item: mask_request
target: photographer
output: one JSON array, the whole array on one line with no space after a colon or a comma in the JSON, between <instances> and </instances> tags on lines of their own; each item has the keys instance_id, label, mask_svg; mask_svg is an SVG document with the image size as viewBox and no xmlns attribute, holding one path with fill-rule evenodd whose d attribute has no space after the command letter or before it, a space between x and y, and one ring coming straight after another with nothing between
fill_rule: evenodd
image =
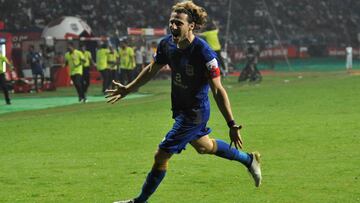
<instances>
[{"instance_id":1,"label":"photographer","mask_svg":"<svg viewBox=\"0 0 360 203\"><path fill-rule=\"evenodd\" d=\"M247 41L247 47L245 55L246 55L246 65L241 72L239 77L238 80L240 82L244 82L248 80L250 81L248 82L261 82L262 78L260 71L257 68L258 59L260 55L260 53L258 49L255 45L255 40L251 39Z\"/></svg>"}]
</instances>

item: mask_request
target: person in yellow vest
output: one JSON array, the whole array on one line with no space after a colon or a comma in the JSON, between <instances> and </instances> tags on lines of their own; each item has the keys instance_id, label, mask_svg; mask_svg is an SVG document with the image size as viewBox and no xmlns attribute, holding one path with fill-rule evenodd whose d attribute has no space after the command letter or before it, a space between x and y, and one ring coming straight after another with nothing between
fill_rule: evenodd
<instances>
[{"instance_id":1,"label":"person in yellow vest","mask_svg":"<svg viewBox=\"0 0 360 203\"><path fill-rule=\"evenodd\" d=\"M224 59L222 58L221 51L221 46L218 35L219 34L219 30L216 25L214 21L212 20L211 22L210 20L206 28L206 31L200 33L200 36L204 38L207 43L209 44L210 48L211 48L216 52L219 63L220 61L220 66L222 74L223 76L225 73L226 67L224 63Z\"/></svg>"},{"instance_id":2,"label":"person in yellow vest","mask_svg":"<svg viewBox=\"0 0 360 203\"><path fill-rule=\"evenodd\" d=\"M121 47L119 51L120 63L120 82L123 84L127 84L131 82L134 79L132 71L134 70L136 66L135 59L134 49L129 46L128 45L126 41L123 41L121 45Z\"/></svg>"},{"instance_id":3,"label":"person in yellow vest","mask_svg":"<svg viewBox=\"0 0 360 203\"><path fill-rule=\"evenodd\" d=\"M109 81L115 80L113 81L119 81L118 72L119 57L117 52L114 48L113 46L109 46L108 60L108 64L110 71L110 77Z\"/></svg>"},{"instance_id":4,"label":"person in yellow vest","mask_svg":"<svg viewBox=\"0 0 360 203\"><path fill-rule=\"evenodd\" d=\"M6 83L6 79L5 75L6 71L6 64L8 64L11 68L13 71L13 67L12 63L10 63L6 56L3 56L0 50L0 86L3 91L6 104L8 105L12 104L11 103L10 99L9 94Z\"/></svg>"},{"instance_id":5,"label":"person in yellow vest","mask_svg":"<svg viewBox=\"0 0 360 203\"><path fill-rule=\"evenodd\" d=\"M75 48L73 43L72 42L68 42L67 47L68 52L65 55L65 65L70 67L70 71L71 79L72 80L78 94L79 100L79 102L86 103L87 101L83 87L83 80L82 76L83 72L83 63L85 62L85 58L82 52L76 49Z\"/></svg>"},{"instance_id":6,"label":"person in yellow vest","mask_svg":"<svg viewBox=\"0 0 360 203\"><path fill-rule=\"evenodd\" d=\"M83 89L85 94L87 93L90 83L90 67L95 64L92 58L91 52L87 50L85 45L82 45L81 48L81 50L84 56L85 61L83 65L83 76L82 74L83 80Z\"/></svg>"},{"instance_id":7,"label":"person in yellow vest","mask_svg":"<svg viewBox=\"0 0 360 203\"><path fill-rule=\"evenodd\" d=\"M108 56L109 52L110 52L106 43L103 44L99 46L101 47L97 50L96 55L96 59L97 69L100 73L102 77L103 83L102 91L104 95L105 94L105 90L111 85L110 74L110 70L108 66Z\"/></svg>"}]
</instances>

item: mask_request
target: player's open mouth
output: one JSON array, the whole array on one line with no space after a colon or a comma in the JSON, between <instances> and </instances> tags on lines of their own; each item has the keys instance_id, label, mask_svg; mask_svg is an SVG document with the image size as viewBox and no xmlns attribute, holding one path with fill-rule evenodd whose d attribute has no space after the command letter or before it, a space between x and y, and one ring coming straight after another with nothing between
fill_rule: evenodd
<instances>
[{"instance_id":1,"label":"player's open mouth","mask_svg":"<svg viewBox=\"0 0 360 203\"><path fill-rule=\"evenodd\" d=\"M178 39L180 35L180 31L176 30L171 30L171 33L174 39Z\"/></svg>"}]
</instances>

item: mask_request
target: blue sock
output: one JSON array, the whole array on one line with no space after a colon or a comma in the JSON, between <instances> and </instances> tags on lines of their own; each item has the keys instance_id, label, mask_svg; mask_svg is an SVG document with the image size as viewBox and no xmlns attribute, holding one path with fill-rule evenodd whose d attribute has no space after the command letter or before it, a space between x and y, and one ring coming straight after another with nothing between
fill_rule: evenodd
<instances>
[{"instance_id":1,"label":"blue sock","mask_svg":"<svg viewBox=\"0 0 360 203\"><path fill-rule=\"evenodd\" d=\"M230 149L230 145L225 142L221 140L216 140L217 146L217 150L215 154L217 156L227 159L231 160L235 160L242 163L243 164L247 167L249 167L251 164L252 160L252 156L247 153L240 151L235 148L231 147Z\"/></svg>"},{"instance_id":2,"label":"blue sock","mask_svg":"<svg viewBox=\"0 0 360 203\"><path fill-rule=\"evenodd\" d=\"M166 171L159 170L155 169L152 169L150 173L148 175L143 185L141 193L135 200L136 203L141 203L146 202L147 199L154 193L158 186L161 182L165 176L166 172Z\"/></svg>"}]
</instances>

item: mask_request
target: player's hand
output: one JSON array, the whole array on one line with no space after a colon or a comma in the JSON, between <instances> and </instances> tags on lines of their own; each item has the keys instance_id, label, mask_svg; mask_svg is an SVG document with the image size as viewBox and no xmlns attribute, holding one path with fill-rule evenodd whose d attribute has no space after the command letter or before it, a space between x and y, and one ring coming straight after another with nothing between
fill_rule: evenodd
<instances>
[{"instance_id":1,"label":"player's hand","mask_svg":"<svg viewBox=\"0 0 360 203\"><path fill-rule=\"evenodd\" d=\"M107 102L108 103L114 104L114 103L123 98L129 93L127 87L121 84L121 83L115 82L113 79L112 83L116 86L115 87L114 89L108 89L104 92L108 94L104 97L108 99Z\"/></svg>"},{"instance_id":2,"label":"player's hand","mask_svg":"<svg viewBox=\"0 0 360 203\"><path fill-rule=\"evenodd\" d=\"M240 126L235 125L231 127L230 126L229 134L231 143L230 141L230 147L231 147L233 143L235 147L237 149L242 149L243 142L240 134L240 129L242 128L241 124Z\"/></svg>"}]
</instances>

